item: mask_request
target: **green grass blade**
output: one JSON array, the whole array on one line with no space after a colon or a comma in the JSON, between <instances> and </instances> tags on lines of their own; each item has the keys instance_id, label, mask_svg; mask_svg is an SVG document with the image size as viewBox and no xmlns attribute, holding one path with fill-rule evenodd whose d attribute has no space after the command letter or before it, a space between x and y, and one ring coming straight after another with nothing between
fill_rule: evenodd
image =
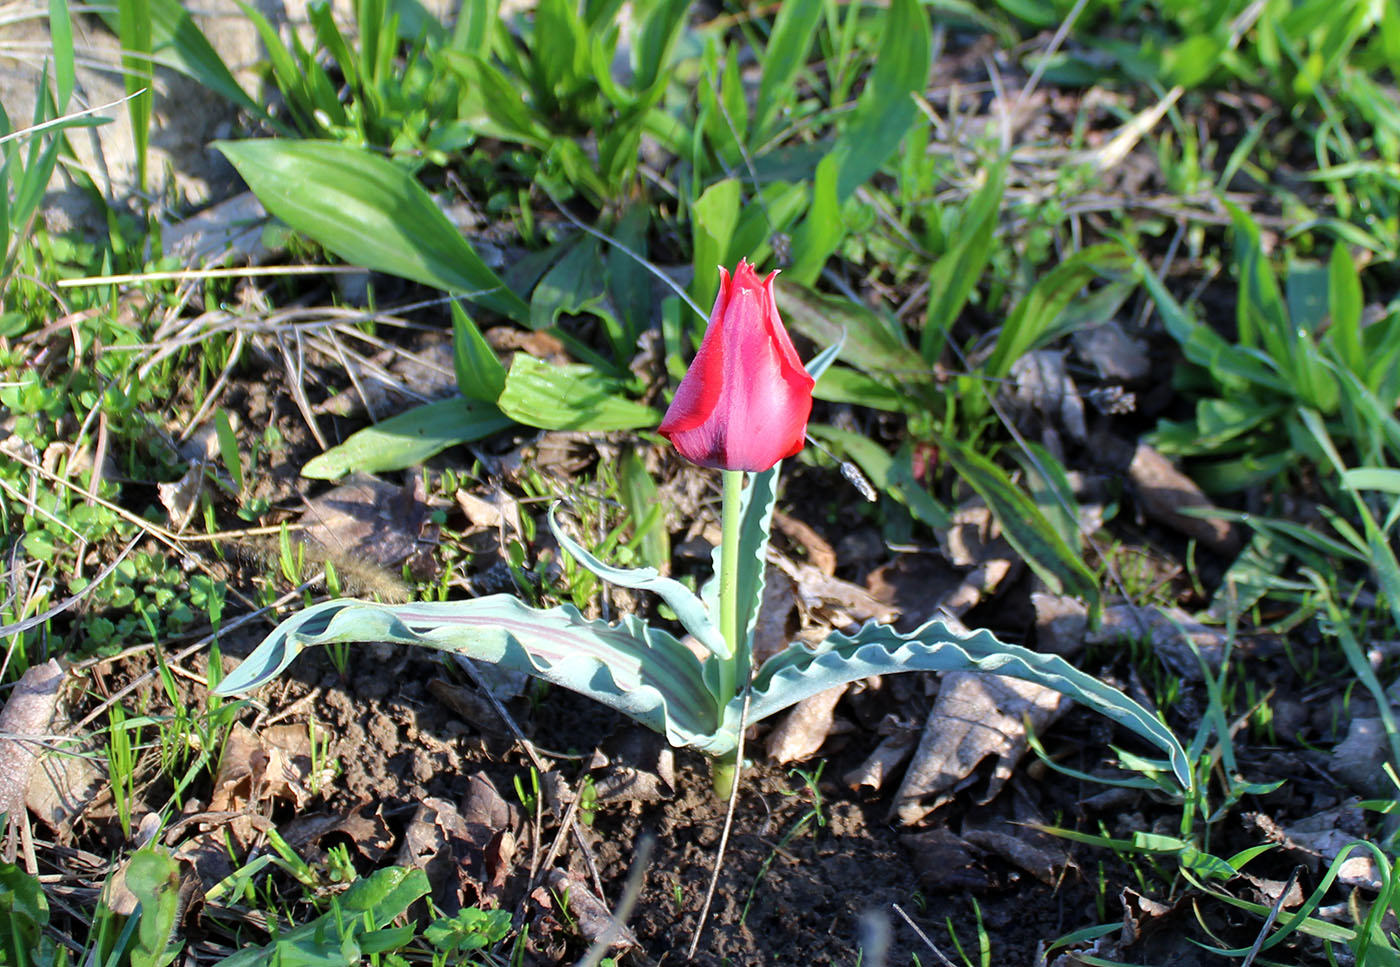
<instances>
[{"instance_id":1,"label":"green grass blade","mask_svg":"<svg viewBox=\"0 0 1400 967\"><path fill-rule=\"evenodd\" d=\"M1363 297L1358 271L1344 245L1338 244L1333 249L1329 262L1328 297L1332 339L1342 363L1355 374L1360 375L1366 373L1366 362L1362 347L1361 324Z\"/></svg>"},{"instance_id":2,"label":"green grass blade","mask_svg":"<svg viewBox=\"0 0 1400 967\"><path fill-rule=\"evenodd\" d=\"M1003 192L1004 162L998 162L987 171L985 183L967 203L958 224L958 239L954 246L939 258L929 273L929 301L920 346L921 357L931 365L939 360L947 336L981 277L991 257Z\"/></svg>"},{"instance_id":3,"label":"green grass blade","mask_svg":"<svg viewBox=\"0 0 1400 967\"><path fill-rule=\"evenodd\" d=\"M840 137L834 150L841 158L837 195L844 202L880 168L898 146L917 114L913 94L922 92L927 84L931 58L931 41L928 17L917 0L891 0L875 65L859 98L851 121Z\"/></svg>"},{"instance_id":4,"label":"green grass blade","mask_svg":"<svg viewBox=\"0 0 1400 967\"><path fill-rule=\"evenodd\" d=\"M55 109L59 114L66 110L76 83L75 72L75 58L72 23L67 0L49 0L49 23L56 89Z\"/></svg>"},{"instance_id":5,"label":"green grass blade","mask_svg":"<svg viewBox=\"0 0 1400 967\"><path fill-rule=\"evenodd\" d=\"M803 67L820 19L820 12L823 0L790 0L779 6L770 37L762 58L762 72L757 100L757 110L751 129L751 144L755 145L767 138L774 123L784 109L790 107L795 100L797 75Z\"/></svg>"},{"instance_id":6,"label":"green grass blade","mask_svg":"<svg viewBox=\"0 0 1400 967\"><path fill-rule=\"evenodd\" d=\"M350 263L399 276L466 297L521 323L529 320L528 306L491 271L413 177L387 160L350 145L334 143L252 140L215 143L271 213Z\"/></svg>"},{"instance_id":7,"label":"green grass blade","mask_svg":"<svg viewBox=\"0 0 1400 967\"><path fill-rule=\"evenodd\" d=\"M356 432L343 442L308 462L302 472L304 476L317 479L336 479L351 471L374 473L416 466L447 447L480 439L510 426L513 422L492 403L458 397L423 405Z\"/></svg>"},{"instance_id":8,"label":"green grass blade","mask_svg":"<svg viewBox=\"0 0 1400 967\"><path fill-rule=\"evenodd\" d=\"M262 104L252 98L239 84L223 60L178 0L149 0L153 49L159 62L186 75L267 123L281 129L282 125L271 119Z\"/></svg>"},{"instance_id":9,"label":"green grass blade","mask_svg":"<svg viewBox=\"0 0 1400 967\"><path fill-rule=\"evenodd\" d=\"M1032 569L1055 590L1083 598L1095 611L1101 605L1098 583L1077 552L1068 545L1031 499L1011 482L1010 478L994 463L979 453L952 441L942 441L942 451L956 471L987 503L1001 525L1003 533Z\"/></svg>"},{"instance_id":10,"label":"green grass blade","mask_svg":"<svg viewBox=\"0 0 1400 967\"><path fill-rule=\"evenodd\" d=\"M152 42L152 21L150 0L118 0L118 35L122 45L122 61L125 89L129 97L128 110L132 126L136 157L138 189L144 193L147 183L147 168L150 127L153 103Z\"/></svg>"},{"instance_id":11,"label":"green grass blade","mask_svg":"<svg viewBox=\"0 0 1400 967\"><path fill-rule=\"evenodd\" d=\"M1036 283L1017 304L1005 323L992 354L985 364L985 373L994 378L1006 377L1015 361L1041 343L1052 330L1060 315L1086 284L1102 275L1129 270L1131 266L1130 258L1115 245L1103 244L1083 249L1058 265Z\"/></svg>"},{"instance_id":12,"label":"green grass blade","mask_svg":"<svg viewBox=\"0 0 1400 967\"><path fill-rule=\"evenodd\" d=\"M840 160L834 155L827 155L819 162L814 175L812 198L806 216L793 232L791 249L794 262L784 271L784 279L810 286L816 279L827 261L837 248L846 234L837 188Z\"/></svg>"}]
</instances>

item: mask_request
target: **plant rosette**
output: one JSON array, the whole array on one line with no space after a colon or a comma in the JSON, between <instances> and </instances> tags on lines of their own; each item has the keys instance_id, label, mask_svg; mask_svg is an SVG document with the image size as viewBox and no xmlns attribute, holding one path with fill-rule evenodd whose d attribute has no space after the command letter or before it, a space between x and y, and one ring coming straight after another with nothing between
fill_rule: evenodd
<instances>
[{"instance_id":1,"label":"plant rosette","mask_svg":"<svg viewBox=\"0 0 1400 967\"><path fill-rule=\"evenodd\" d=\"M761 281L743 260L732 277L722 270L720 292L700 349L659 429L689 461L723 471L722 540L713 553L715 573L698 594L651 568L627 569L606 565L568 535L551 507L548 524L563 549L604 581L659 595L705 652L699 655L669 631L630 614L615 624L586 618L571 604L541 610L504 594L461 601L392 605L335 599L286 618L214 691L224 697L248 692L277 677L303 649L334 644L388 642L428 647L518 671L587 696L664 735L673 746L694 748L712 757L716 793L724 795L733 775L742 729L791 707L810 695L869 676L914 671L982 671L1038 683L1081 702L1153 744L1168 756L1160 771L1171 772L1184 790L1193 784L1186 753L1164 722L1129 697L1059 658L1000 641L989 631L962 632L937 619L905 634L873 621L849 632L835 631L815 647L794 643L753 670L749 660L763 590L765 562L781 460L802 449L814 382L835 358L840 346L828 347L803 368L773 304L771 275Z\"/></svg>"}]
</instances>

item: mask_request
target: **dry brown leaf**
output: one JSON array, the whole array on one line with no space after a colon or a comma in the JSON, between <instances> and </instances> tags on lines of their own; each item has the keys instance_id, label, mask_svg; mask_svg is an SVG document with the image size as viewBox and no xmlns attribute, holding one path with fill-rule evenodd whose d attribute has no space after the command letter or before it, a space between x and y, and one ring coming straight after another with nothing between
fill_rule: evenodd
<instances>
[{"instance_id":1,"label":"dry brown leaf","mask_svg":"<svg viewBox=\"0 0 1400 967\"><path fill-rule=\"evenodd\" d=\"M769 736L766 745L767 757L781 764L803 760L815 754L820 750L832 728L835 707L850 686L843 684L804 698L792 708Z\"/></svg>"},{"instance_id":2,"label":"dry brown leaf","mask_svg":"<svg viewBox=\"0 0 1400 967\"><path fill-rule=\"evenodd\" d=\"M183 530L198 507L204 480L204 464L195 464L175 483L162 483L157 486L158 496L167 513L170 529L176 532Z\"/></svg>"},{"instance_id":3,"label":"dry brown leaf","mask_svg":"<svg viewBox=\"0 0 1400 967\"><path fill-rule=\"evenodd\" d=\"M947 801L985 758L995 755L997 762L982 802L990 801L997 794L1028 747L1023 722L1027 718L1037 733L1042 733L1068 706L1069 700L1061 694L1036 684L1000 676L954 671L946 674L910 767L891 808L903 824L913 824Z\"/></svg>"},{"instance_id":4,"label":"dry brown leaf","mask_svg":"<svg viewBox=\"0 0 1400 967\"><path fill-rule=\"evenodd\" d=\"M459 490L456 494L457 503L473 526L494 530L503 528L510 534L518 533L520 528L519 505L513 498L503 492L492 494L489 499L477 495L465 490Z\"/></svg>"},{"instance_id":5,"label":"dry brown leaf","mask_svg":"<svg viewBox=\"0 0 1400 967\"><path fill-rule=\"evenodd\" d=\"M551 870L546 879L547 884L557 897L567 900L567 910L576 922L579 934L589 943L604 943L612 951L619 951L637 946L638 940L628 927L616 920L586 884L572 877L564 870Z\"/></svg>"},{"instance_id":6,"label":"dry brown leaf","mask_svg":"<svg viewBox=\"0 0 1400 967\"><path fill-rule=\"evenodd\" d=\"M847 786L855 790L862 788L877 790L882 789L885 782L912 754L918 737L914 730L902 730L885 737L860 766L846 773L843 779Z\"/></svg>"},{"instance_id":7,"label":"dry brown leaf","mask_svg":"<svg viewBox=\"0 0 1400 967\"><path fill-rule=\"evenodd\" d=\"M980 822L976 814L971 814L964 823L962 834L965 840L1023 870L1048 886L1054 886L1060 879L1065 868L1072 862L1062 842L1029 826L1010 822L1003 818L995 817L986 822Z\"/></svg>"},{"instance_id":8,"label":"dry brown leaf","mask_svg":"<svg viewBox=\"0 0 1400 967\"><path fill-rule=\"evenodd\" d=\"M25 801L31 813L54 829L60 840L66 839L71 833L73 822L92 801L105 782L105 776L88 756L74 751L54 751L45 755L32 770Z\"/></svg>"},{"instance_id":9,"label":"dry brown leaf","mask_svg":"<svg viewBox=\"0 0 1400 967\"><path fill-rule=\"evenodd\" d=\"M593 789L598 801L651 802L671 799L675 789L674 751L657 733L641 728L627 728L607 740L599 766L604 771L595 777Z\"/></svg>"},{"instance_id":10,"label":"dry brown leaf","mask_svg":"<svg viewBox=\"0 0 1400 967\"><path fill-rule=\"evenodd\" d=\"M25 803L33 772L56 712L65 674L59 663L51 658L47 663L29 668L12 691L0 715L0 813L8 816L8 829L12 834L25 819ZM16 844L14 835L5 835L4 857L7 862L15 862Z\"/></svg>"},{"instance_id":11,"label":"dry brown leaf","mask_svg":"<svg viewBox=\"0 0 1400 967\"><path fill-rule=\"evenodd\" d=\"M872 620L887 622L899 616L897 610L888 603L879 600L863 587L841 579L827 576L813 565L793 562L785 557L779 556L775 563L792 582L805 625L819 623L839 628Z\"/></svg>"},{"instance_id":12,"label":"dry brown leaf","mask_svg":"<svg viewBox=\"0 0 1400 967\"><path fill-rule=\"evenodd\" d=\"M828 577L834 576L837 564L837 556L830 544L825 540L809 525L780 511L775 511L773 518L773 524L776 529L796 544L807 551L807 561Z\"/></svg>"},{"instance_id":13,"label":"dry brown leaf","mask_svg":"<svg viewBox=\"0 0 1400 967\"><path fill-rule=\"evenodd\" d=\"M1064 352L1040 349L1021 356L1011 365L1010 376L1015 386L1010 396L1014 407L1022 411L1039 413L1049 427L1062 427L1072 439L1083 443L1087 438L1084 408L1076 386L1066 367Z\"/></svg>"},{"instance_id":14,"label":"dry brown leaf","mask_svg":"<svg viewBox=\"0 0 1400 967\"><path fill-rule=\"evenodd\" d=\"M303 809L313 796L311 787L322 788L331 775L312 776L312 761L309 731L306 725L278 725L266 729L259 735L240 723L235 723L226 742L218 773L215 778L210 803L210 812L231 811L238 812L265 799L277 798L292 802L297 809Z\"/></svg>"},{"instance_id":15,"label":"dry brown leaf","mask_svg":"<svg viewBox=\"0 0 1400 967\"><path fill-rule=\"evenodd\" d=\"M1036 643L1038 650L1067 657L1075 654L1083 648L1088 627L1088 610L1084 603L1072 597L1036 592L1031 597L1036 616Z\"/></svg>"},{"instance_id":16,"label":"dry brown leaf","mask_svg":"<svg viewBox=\"0 0 1400 967\"><path fill-rule=\"evenodd\" d=\"M1383 769L1391 756L1383 720L1377 716L1356 715L1350 720L1345 737L1333 749L1328 761L1328 771L1357 793L1370 797L1383 797L1388 789L1394 791Z\"/></svg>"},{"instance_id":17,"label":"dry brown leaf","mask_svg":"<svg viewBox=\"0 0 1400 967\"><path fill-rule=\"evenodd\" d=\"M389 567L402 561L415 551L428 519L428 510L418 492L421 482L416 476L410 485L399 487L369 475L357 474L341 485L308 502L300 520L304 526L299 539L314 543L340 558L367 560L381 567Z\"/></svg>"},{"instance_id":18,"label":"dry brown leaf","mask_svg":"<svg viewBox=\"0 0 1400 967\"><path fill-rule=\"evenodd\" d=\"M752 650L752 663L755 670L771 657L786 649L793 639L789 629L789 621L797 602L792 582L779 568L770 565L766 570L762 601L755 626Z\"/></svg>"},{"instance_id":19,"label":"dry brown leaf","mask_svg":"<svg viewBox=\"0 0 1400 967\"><path fill-rule=\"evenodd\" d=\"M441 798L424 798L406 829L397 862L422 869L427 873L436 903L450 914L470 905L498 906L514 864L517 843L513 827L514 813L485 776L474 776L462 810Z\"/></svg>"},{"instance_id":20,"label":"dry brown leaf","mask_svg":"<svg viewBox=\"0 0 1400 967\"><path fill-rule=\"evenodd\" d=\"M1183 511L1209 511L1214 509L1213 505L1196 483L1179 471L1163 456L1147 444L1138 444L1128 471L1129 479L1135 489L1144 513L1149 517L1194 539L1217 553L1227 556L1237 553L1242 543L1238 528L1233 523L1216 518L1208 518L1189 515Z\"/></svg>"},{"instance_id":21,"label":"dry brown leaf","mask_svg":"<svg viewBox=\"0 0 1400 967\"><path fill-rule=\"evenodd\" d=\"M994 885L991 875L977 862L978 850L947 828L935 828L901 836L900 841L909 854L912 865L925 889L940 891L984 890Z\"/></svg>"},{"instance_id":22,"label":"dry brown leaf","mask_svg":"<svg viewBox=\"0 0 1400 967\"><path fill-rule=\"evenodd\" d=\"M297 848L314 844L331 835L347 838L359 853L372 862L378 862L393 845L394 837L384 818L382 803L363 802L346 813L335 814L323 813L296 816L281 825L280 831L286 842Z\"/></svg>"}]
</instances>

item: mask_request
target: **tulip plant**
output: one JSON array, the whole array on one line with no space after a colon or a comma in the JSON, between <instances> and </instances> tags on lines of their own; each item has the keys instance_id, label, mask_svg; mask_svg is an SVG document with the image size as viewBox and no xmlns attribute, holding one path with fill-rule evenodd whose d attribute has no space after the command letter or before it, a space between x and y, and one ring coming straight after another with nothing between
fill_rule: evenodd
<instances>
[{"instance_id":1,"label":"tulip plant","mask_svg":"<svg viewBox=\"0 0 1400 967\"><path fill-rule=\"evenodd\" d=\"M827 349L804 368L776 311L770 275L763 280L742 260L732 276L722 269L720 291L699 350L658 430L691 462L723 473L722 540L714 555L716 574L697 594L652 568L622 569L602 563L568 535L550 509L549 525L563 548L597 576L621 586L654 592L664 600L700 647L693 650L671 633L630 614L615 624L586 619L571 605L536 610L507 594L469 600L389 606L352 600L330 600L284 620L215 691L226 696L248 691L276 677L304 648L335 643L392 642L430 647L517 670L591 697L661 733L675 746L692 747L713 757L716 792L722 794L732 781L741 730L825 689L874 675L921 670L980 670L1032 681L1077 699L1150 741L1167 754L1170 769L1184 788L1191 783L1185 752L1162 722L1127 696L1056 657L1001 642L988 631L959 632L936 619L904 635L878 622L832 634L816 648L794 643L753 670L750 665L751 645L763 589L765 561L780 461L802 450L815 381L835 357L838 346Z\"/></svg>"}]
</instances>

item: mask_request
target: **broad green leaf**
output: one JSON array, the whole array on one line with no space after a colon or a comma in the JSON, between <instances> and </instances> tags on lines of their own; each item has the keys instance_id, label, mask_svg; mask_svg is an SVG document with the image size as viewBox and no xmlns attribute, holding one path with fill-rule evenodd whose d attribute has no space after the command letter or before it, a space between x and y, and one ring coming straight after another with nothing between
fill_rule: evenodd
<instances>
[{"instance_id":1,"label":"broad green leaf","mask_svg":"<svg viewBox=\"0 0 1400 967\"><path fill-rule=\"evenodd\" d=\"M645 262L648 250L647 236L652 214L646 205L636 204L627 210L615 227L613 235L616 244L608 246L606 258L609 298L620 317L627 335L628 352L618 354L618 361L628 360L635 352L642 333L651 328L655 322L652 287L653 279Z\"/></svg>"},{"instance_id":2,"label":"broad green leaf","mask_svg":"<svg viewBox=\"0 0 1400 967\"><path fill-rule=\"evenodd\" d=\"M449 52L484 57L490 54L492 31L499 25L498 0L466 0L458 10Z\"/></svg>"},{"instance_id":3,"label":"broad green leaf","mask_svg":"<svg viewBox=\"0 0 1400 967\"><path fill-rule=\"evenodd\" d=\"M1101 606L1098 583L1075 549L1070 547L1031 499L1013 483L1001 468L979 453L952 441L941 441L942 453L959 475L984 500L995 515L1007 539L1036 573L1054 590L1079 597L1089 603L1094 612Z\"/></svg>"},{"instance_id":4,"label":"broad green leaf","mask_svg":"<svg viewBox=\"0 0 1400 967\"><path fill-rule=\"evenodd\" d=\"M847 199L879 169L900 144L918 111L912 95L923 92L928 80L931 57L931 43L928 17L917 0L892 0L885 15L885 23L874 67L858 100L850 122L842 133L835 149L841 159L837 193L841 201Z\"/></svg>"},{"instance_id":5,"label":"broad green leaf","mask_svg":"<svg viewBox=\"0 0 1400 967\"><path fill-rule=\"evenodd\" d=\"M374 473L416 466L448 447L480 439L511 426L513 421L502 414L493 403L456 397L420 406L356 432L343 442L309 461L303 469L303 476L318 479L336 479L351 471Z\"/></svg>"},{"instance_id":6,"label":"broad green leaf","mask_svg":"<svg viewBox=\"0 0 1400 967\"><path fill-rule=\"evenodd\" d=\"M786 233L797 219L808 207L809 188L806 183L775 182L764 186L757 198L743 206L741 215L721 263L731 268L742 257L747 257L752 264L761 265L772 256L772 239L775 234Z\"/></svg>"},{"instance_id":7,"label":"broad green leaf","mask_svg":"<svg viewBox=\"0 0 1400 967\"><path fill-rule=\"evenodd\" d=\"M24 965L40 946L41 937L50 917L46 894L38 880L13 863L0 862L0 910L6 928L0 931L0 963Z\"/></svg>"},{"instance_id":8,"label":"broad green leaf","mask_svg":"<svg viewBox=\"0 0 1400 967\"><path fill-rule=\"evenodd\" d=\"M680 582L660 575L656 569L650 567L631 569L611 566L600 560L572 538L557 522L556 504L551 506L548 515L549 527L563 549L578 560L585 568L606 581L627 588L650 591L660 596L675 613L682 626L713 654L721 658L731 657L729 648L718 626L710 617L710 613L702 599Z\"/></svg>"},{"instance_id":9,"label":"broad green leaf","mask_svg":"<svg viewBox=\"0 0 1400 967\"><path fill-rule=\"evenodd\" d=\"M1017 304L1004 324L994 349L984 366L986 374L994 379L1006 377L1016 360L1039 345L1052 330L1060 314L1088 283L1104 274L1131 268L1132 261L1117 245L1103 244L1084 249L1059 264L1037 282Z\"/></svg>"},{"instance_id":10,"label":"broad green leaf","mask_svg":"<svg viewBox=\"0 0 1400 967\"><path fill-rule=\"evenodd\" d=\"M178 911L180 879L179 863L169 855L147 848L133 854L126 868L126 885L140 903L136 942L129 955L130 967L162 967L174 957L174 951L167 952Z\"/></svg>"},{"instance_id":11,"label":"broad green leaf","mask_svg":"<svg viewBox=\"0 0 1400 967\"><path fill-rule=\"evenodd\" d=\"M791 244L792 264L785 270L784 278L809 287L816 279L845 236L845 226L837 193L837 177L839 173L839 159L834 155L827 155L818 163L814 177L812 200L805 217L793 232Z\"/></svg>"},{"instance_id":12,"label":"broad green leaf","mask_svg":"<svg viewBox=\"0 0 1400 967\"><path fill-rule=\"evenodd\" d=\"M1148 264L1138 257L1135 261L1136 272L1153 299L1165 327L1182 348L1183 353L1188 360L1209 370L1214 378L1223 384L1242 389L1252 383L1285 396L1292 396L1291 386L1278 373L1275 366L1268 358L1233 345L1208 326L1197 321L1170 293Z\"/></svg>"},{"instance_id":13,"label":"broad green leaf","mask_svg":"<svg viewBox=\"0 0 1400 967\"><path fill-rule=\"evenodd\" d=\"M719 286L718 268L733 269L723 264L730 249L735 231L739 223L741 186L737 179L727 179L710 186L693 204L693 233L695 278L691 286L692 294L699 306L708 307L714 302Z\"/></svg>"},{"instance_id":14,"label":"broad green leaf","mask_svg":"<svg viewBox=\"0 0 1400 967\"><path fill-rule=\"evenodd\" d=\"M898 412L904 410L910 402L907 396L891 384L879 381L873 377L846 367L831 367L814 388L814 397L826 401L858 405L889 412Z\"/></svg>"},{"instance_id":15,"label":"broad green leaf","mask_svg":"<svg viewBox=\"0 0 1400 967\"><path fill-rule=\"evenodd\" d=\"M757 109L752 128L752 146L756 147L766 138L782 110L795 102L797 75L804 65L819 23L823 0L789 0L779 6L762 60L762 71L756 103Z\"/></svg>"},{"instance_id":16,"label":"broad green leaf","mask_svg":"<svg viewBox=\"0 0 1400 967\"><path fill-rule=\"evenodd\" d=\"M626 430L657 425L661 417L654 409L623 397L621 384L585 365L551 365L524 353L517 353L512 361L499 403L502 413L522 424L544 429L564 429L594 431Z\"/></svg>"},{"instance_id":17,"label":"broad green leaf","mask_svg":"<svg viewBox=\"0 0 1400 967\"><path fill-rule=\"evenodd\" d=\"M495 405L505 386L506 369L467 312L456 300L452 302L454 368L459 390L466 398Z\"/></svg>"},{"instance_id":18,"label":"broad green leaf","mask_svg":"<svg viewBox=\"0 0 1400 967\"><path fill-rule=\"evenodd\" d=\"M520 87L483 56L472 55L448 49L444 54L444 62L462 78L465 90L461 118L480 134L540 149L548 148L551 138L548 129L523 101Z\"/></svg>"},{"instance_id":19,"label":"broad green leaf","mask_svg":"<svg viewBox=\"0 0 1400 967\"><path fill-rule=\"evenodd\" d=\"M992 253L1003 191L1004 162L998 162L987 171L984 185L969 199L958 223L956 243L934 264L929 274L929 300L920 347L922 358L932 366L941 356L946 336L959 317L971 293L981 279Z\"/></svg>"},{"instance_id":20,"label":"broad green leaf","mask_svg":"<svg viewBox=\"0 0 1400 967\"><path fill-rule=\"evenodd\" d=\"M271 214L352 264L396 275L468 298L522 323L528 320L528 306L492 272L411 175L387 160L346 144L313 141L249 140L216 143Z\"/></svg>"},{"instance_id":21,"label":"broad green leaf","mask_svg":"<svg viewBox=\"0 0 1400 967\"><path fill-rule=\"evenodd\" d=\"M928 368L920 356L905 341L902 328L875 311L849 300L825 297L780 275L775 283L775 298L780 314L788 327L820 345L829 345L844 338L843 359L868 374L906 381L928 376Z\"/></svg>"},{"instance_id":22,"label":"broad green leaf","mask_svg":"<svg viewBox=\"0 0 1400 967\"><path fill-rule=\"evenodd\" d=\"M1226 50L1226 38L1217 34L1201 33L1191 37L1167 51L1163 59L1163 66L1168 77L1167 83L1180 85L1186 88L1193 88L1206 81L1214 72Z\"/></svg>"},{"instance_id":23,"label":"broad green leaf","mask_svg":"<svg viewBox=\"0 0 1400 967\"><path fill-rule=\"evenodd\" d=\"M216 693L225 696L245 693L277 677L303 649L331 644L381 642L429 647L520 672L577 692L628 715L678 746L693 746L717 754L733 747L733 739L715 735L719 708L704 679L701 662L668 632L650 628L630 614L615 626L585 619L569 605L545 610L532 609L507 594L474 599L387 607L342 599L315 606L283 621L219 686Z\"/></svg>"},{"instance_id":24,"label":"broad green leaf","mask_svg":"<svg viewBox=\"0 0 1400 967\"><path fill-rule=\"evenodd\" d=\"M668 79L663 72L671 59L672 53L685 25L690 6L685 0L666 0L649 5L650 11L643 21L633 49L635 71L634 88L642 93L642 97L659 96L660 90L649 96L650 89L659 85L664 86Z\"/></svg>"},{"instance_id":25,"label":"broad green leaf","mask_svg":"<svg viewBox=\"0 0 1400 967\"><path fill-rule=\"evenodd\" d=\"M905 671L980 671L1031 681L1072 698L1159 747L1167 755L1172 770L1183 789L1192 788L1192 771L1185 752L1171 731L1158 718L1118 690L1077 669L1060 658L1002 642L986 629L961 635L941 621L932 621L905 635L886 625L867 624L850 636L837 631L815 649L794 646L766 661L754 677L747 721L756 722L792 706L804 698L840 684L870 676ZM738 698L726 710L726 722L737 721L742 700Z\"/></svg>"}]
</instances>

